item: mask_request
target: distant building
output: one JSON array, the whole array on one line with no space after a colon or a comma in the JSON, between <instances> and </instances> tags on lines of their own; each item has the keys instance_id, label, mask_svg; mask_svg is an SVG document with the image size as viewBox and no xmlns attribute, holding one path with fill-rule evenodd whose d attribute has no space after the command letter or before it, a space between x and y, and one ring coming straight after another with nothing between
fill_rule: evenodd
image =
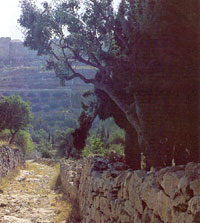
<instances>
[{"instance_id":1,"label":"distant building","mask_svg":"<svg viewBox=\"0 0 200 223\"><path fill-rule=\"evenodd\" d=\"M0 38L0 66L5 65L15 65L13 66L20 65L28 65L34 61L40 61L41 64L42 60L44 63L44 58L42 57L38 57L36 52L27 48L23 46L23 42L19 40L11 40L11 38L9 37L4 37Z\"/></svg>"}]
</instances>

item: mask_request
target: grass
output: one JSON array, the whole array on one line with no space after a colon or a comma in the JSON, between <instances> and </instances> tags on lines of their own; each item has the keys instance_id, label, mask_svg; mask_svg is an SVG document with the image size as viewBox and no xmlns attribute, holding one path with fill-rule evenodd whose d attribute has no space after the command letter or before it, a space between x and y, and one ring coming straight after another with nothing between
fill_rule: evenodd
<instances>
[{"instance_id":1,"label":"grass","mask_svg":"<svg viewBox=\"0 0 200 223\"><path fill-rule=\"evenodd\" d=\"M53 166L54 174L53 178L52 179L50 184L50 188L53 190L59 189L60 185L61 187L60 174L60 163L58 163Z\"/></svg>"},{"instance_id":2,"label":"grass","mask_svg":"<svg viewBox=\"0 0 200 223\"><path fill-rule=\"evenodd\" d=\"M16 177L19 175L20 169L18 166L17 168L10 170L9 170L8 174L4 177L1 178L0 183L0 190L2 190L2 191L8 186L9 182L10 182Z\"/></svg>"},{"instance_id":3,"label":"grass","mask_svg":"<svg viewBox=\"0 0 200 223\"><path fill-rule=\"evenodd\" d=\"M0 146L6 145L7 147L9 145L8 141L2 140L0 140Z\"/></svg>"},{"instance_id":4,"label":"grass","mask_svg":"<svg viewBox=\"0 0 200 223\"><path fill-rule=\"evenodd\" d=\"M0 148L2 146L6 146L11 147L11 148L15 149L18 147L14 144L9 144L9 141L5 140L0 140Z\"/></svg>"}]
</instances>

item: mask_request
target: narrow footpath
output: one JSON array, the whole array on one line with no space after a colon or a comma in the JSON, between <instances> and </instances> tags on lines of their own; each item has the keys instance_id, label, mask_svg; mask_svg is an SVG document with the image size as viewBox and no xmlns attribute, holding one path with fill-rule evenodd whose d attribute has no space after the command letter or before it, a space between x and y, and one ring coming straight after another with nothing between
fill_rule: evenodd
<instances>
[{"instance_id":1,"label":"narrow footpath","mask_svg":"<svg viewBox=\"0 0 200 223\"><path fill-rule=\"evenodd\" d=\"M58 164L54 166L50 166L34 162L28 161L25 168L20 170L18 175L13 179L6 182L6 186L0 190L0 222L3 223L65 223L68 215L70 211L70 206L59 192L55 192L53 188L54 188L59 171Z\"/></svg>"}]
</instances>

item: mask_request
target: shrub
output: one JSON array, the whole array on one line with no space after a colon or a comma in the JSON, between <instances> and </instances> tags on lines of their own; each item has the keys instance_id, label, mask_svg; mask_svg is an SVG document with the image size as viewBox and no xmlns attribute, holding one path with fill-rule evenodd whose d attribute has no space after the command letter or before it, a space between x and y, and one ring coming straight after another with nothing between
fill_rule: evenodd
<instances>
[{"instance_id":1,"label":"shrub","mask_svg":"<svg viewBox=\"0 0 200 223\"><path fill-rule=\"evenodd\" d=\"M32 139L35 143L39 144L41 142L39 141L46 140L47 142L49 135L49 133L43 129L41 129L33 131L31 135L32 135Z\"/></svg>"},{"instance_id":2,"label":"shrub","mask_svg":"<svg viewBox=\"0 0 200 223\"><path fill-rule=\"evenodd\" d=\"M26 155L34 151L35 147L35 146L32 140L31 136L29 132L24 130L22 130L17 133L16 138L14 141L15 144L19 146Z\"/></svg>"},{"instance_id":3,"label":"shrub","mask_svg":"<svg viewBox=\"0 0 200 223\"><path fill-rule=\"evenodd\" d=\"M5 129L9 129L12 136L9 143L12 144L13 141L16 135L20 130L24 130L29 126L31 121L33 118L32 111L30 105L30 103L23 100L19 95L15 96L16 95L12 95L7 97L3 96L0 101L0 121L1 119L0 126L0 131Z\"/></svg>"},{"instance_id":4,"label":"shrub","mask_svg":"<svg viewBox=\"0 0 200 223\"><path fill-rule=\"evenodd\" d=\"M96 136L92 135L94 136L90 136L87 141L88 141L87 145L85 147L82 152L82 154L85 158L86 157L89 155L98 154L104 156L106 152L106 150L104 146L104 144L100 137Z\"/></svg>"},{"instance_id":5,"label":"shrub","mask_svg":"<svg viewBox=\"0 0 200 223\"><path fill-rule=\"evenodd\" d=\"M73 138L72 134L74 131L74 129L72 128L68 128L67 131L56 131L55 140L55 146L57 149L57 154L59 157L74 158L76 158L75 159L79 157L79 153L77 151L74 147L73 142Z\"/></svg>"},{"instance_id":6,"label":"shrub","mask_svg":"<svg viewBox=\"0 0 200 223\"><path fill-rule=\"evenodd\" d=\"M35 146L32 140L31 136L29 132L25 130L20 130L16 135L15 140L14 138L13 144L18 147L23 151L23 153L27 155L28 154L32 152L35 148ZM6 129L0 132L0 140L4 141L9 142L10 138L11 138L11 134L9 130L7 129Z\"/></svg>"},{"instance_id":7,"label":"shrub","mask_svg":"<svg viewBox=\"0 0 200 223\"><path fill-rule=\"evenodd\" d=\"M37 145L37 150L42 154L42 158L52 158L55 156L55 152L56 151L52 150L52 145L48 142L44 140L43 140L38 144Z\"/></svg>"},{"instance_id":8,"label":"shrub","mask_svg":"<svg viewBox=\"0 0 200 223\"><path fill-rule=\"evenodd\" d=\"M8 142L11 136L10 131L8 129L4 129L4 130L0 132L0 140L5 141L7 141Z\"/></svg>"},{"instance_id":9,"label":"shrub","mask_svg":"<svg viewBox=\"0 0 200 223\"><path fill-rule=\"evenodd\" d=\"M124 130L123 130L119 128L115 128L111 131L110 132L109 139L109 143L112 144L124 144L125 142L125 134Z\"/></svg>"}]
</instances>

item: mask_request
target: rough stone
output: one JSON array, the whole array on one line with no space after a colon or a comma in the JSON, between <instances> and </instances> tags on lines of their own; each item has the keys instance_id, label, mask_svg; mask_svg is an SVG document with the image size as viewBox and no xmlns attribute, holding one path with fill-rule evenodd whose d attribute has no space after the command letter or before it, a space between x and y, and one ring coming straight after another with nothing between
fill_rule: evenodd
<instances>
[{"instance_id":1,"label":"rough stone","mask_svg":"<svg viewBox=\"0 0 200 223\"><path fill-rule=\"evenodd\" d=\"M63 187L68 195L72 197L75 195L79 203L82 216L82 223L98 222L101 223L131 223L177 223L181 222L185 223L200 222L200 173L200 164L190 163L185 166L181 166L169 167L151 172L146 172L142 170L135 171L127 170L116 170L117 164L111 163L98 157L90 157L83 161L76 162L66 161L61 163L61 179ZM72 186L69 182L76 182ZM114 175L112 170L115 170Z\"/></svg>"},{"instance_id":2,"label":"rough stone","mask_svg":"<svg viewBox=\"0 0 200 223\"><path fill-rule=\"evenodd\" d=\"M0 149L0 179L4 176L6 176L9 170L12 169L17 168L15 167L20 166L24 165L25 161L24 157L23 152L17 149L13 149L7 146L1 146Z\"/></svg>"}]
</instances>

